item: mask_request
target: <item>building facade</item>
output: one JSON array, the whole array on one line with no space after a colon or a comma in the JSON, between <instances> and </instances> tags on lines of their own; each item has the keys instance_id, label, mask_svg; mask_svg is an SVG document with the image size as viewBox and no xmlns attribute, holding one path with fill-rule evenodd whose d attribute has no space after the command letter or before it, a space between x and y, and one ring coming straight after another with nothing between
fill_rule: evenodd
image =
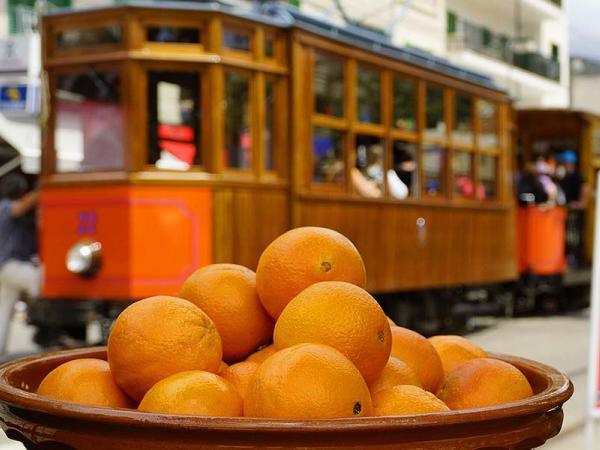
<instances>
[{"instance_id":1,"label":"building facade","mask_svg":"<svg viewBox=\"0 0 600 450\"><path fill-rule=\"evenodd\" d=\"M600 116L600 93L598 89L600 85L600 60L593 60L586 58L573 57L571 61L571 105L574 110L589 112Z\"/></svg>"},{"instance_id":2,"label":"building facade","mask_svg":"<svg viewBox=\"0 0 600 450\"><path fill-rule=\"evenodd\" d=\"M399 45L415 47L445 58L458 65L490 76L513 97L516 106L520 108L564 108L569 106L569 48L568 25L565 0L487 0L483 1L465 0L372 0L365 2L354 0L304 0L297 2L302 11L338 22L354 22L390 35L393 42Z\"/></svg>"}]
</instances>

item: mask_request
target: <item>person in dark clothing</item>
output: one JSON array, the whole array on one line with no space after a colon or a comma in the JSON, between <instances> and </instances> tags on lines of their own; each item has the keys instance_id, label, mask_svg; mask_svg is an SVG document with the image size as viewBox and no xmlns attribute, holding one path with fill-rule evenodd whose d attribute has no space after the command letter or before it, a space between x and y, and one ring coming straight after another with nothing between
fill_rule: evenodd
<instances>
[{"instance_id":1,"label":"person in dark clothing","mask_svg":"<svg viewBox=\"0 0 600 450\"><path fill-rule=\"evenodd\" d=\"M519 178L517 188L519 205L540 204L545 204L549 199L548 194L539 180L537 174L535 164L530 163L525 166L524 174Z\"/></svg>"},{"instance_id":2,"label":"person in dark clothing","mask_svg":"<svg viewBox=\"0 0 600 450\"><path fill-rule=\"evenodd\" d=\"M40 278L39 269L31 260L37 251L37 246L35 228L27 215L37 206L38 192L34 191L27 193L27 183L23 175L17 174L8 174L2 181L1 187L2 199L0 199L0 353L5 353L10 322L14 306L23 291L31 296L37 296L39 292Z\"/></svg>"}]
</instances>

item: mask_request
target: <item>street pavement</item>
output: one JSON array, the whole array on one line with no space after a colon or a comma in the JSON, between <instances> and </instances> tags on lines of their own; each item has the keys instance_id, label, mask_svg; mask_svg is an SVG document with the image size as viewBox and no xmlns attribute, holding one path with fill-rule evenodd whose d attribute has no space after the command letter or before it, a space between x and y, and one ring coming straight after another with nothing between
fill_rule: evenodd
<instances>
[{"instance_id":1,"label":"street pavement","mask_svg":"<svg viewBox=\"0 0 600 450\"><path fill-rule=\"evenodd\" d=\"M586 415L587 363L589 339L589 314L587 310L579 313L564 316L509 319L477 319L475 324L479 330L471 333L468 337L489 351L512 354L536 360L557 368L569 375L575 386L575 392L571 400L564 405L565 418L561 433L544 446L544 450L587 450L600 449L600 421L594 426L595 440L594 448L586 448L585 429ZM31 341L33 330L24 323L23 312L17 313L12 325L9 341L9 351L15 353L31 352L37 350ZM21 444L8 440L2 432L0 436L0 450L26 450Z\"/></svg>"}]
</instances>

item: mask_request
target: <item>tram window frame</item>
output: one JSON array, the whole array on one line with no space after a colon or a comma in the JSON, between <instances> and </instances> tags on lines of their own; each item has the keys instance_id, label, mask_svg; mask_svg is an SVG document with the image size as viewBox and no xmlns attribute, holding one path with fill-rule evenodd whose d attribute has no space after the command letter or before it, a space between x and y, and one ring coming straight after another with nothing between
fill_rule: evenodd
<instances>
[{"instance_id":1,"label":"tram window frame","mask_svg":"<svg viewBox=\"0 0 600 450\"><path fill-rule=\"evenodd\" d=\"M384 126L385 119L384 108L384 100L385 80L384 75L385 69L358 61L354 64L355 72L353 77L355 81L353 102L355 106L355 110L353 116L357 124L364 125L370 125L376 127L380 127ZM360 75L361 70L378 74L379 91L377 100L378 112L377 110L378 117L374 120L363 120L360 116L360 100L359 95L361 86Z\"/></svg>"},{"instance_id":2,"label":"tram window frame","mask_svg":"<svg viewBox=\"0 0 600 450\"><path fill-rule=\"evenodd\" d=\"M258 176L260 170L259 166L262 155L258 154L258 145L263 146L257 142L260 135L258 121L258 101L256 73L228 66L222 70L222 84L223 88L222 97L223 104L222 117L222 149L219 149L217 155L220 172L249 177ZM227 82L227 74L237 75L247 78L248 82L248 100L247 104L249 140L250 144L250 162L248 168L241 168L228 165L224 159L224 155L228 154L227 143Z\"/></svg>"},{"instance_id":3,"label":"tram window frame","mask_svg":"<svg viewBox=\"0 0 600 450\"><path fill-rule=\"evenodd\" d=\"M240 59L251 60L256 60L259 52L261 55L263 49L257 49L256 27L251 25L247 25L243 23L231 20L224 20L222 23L220 48L221 48L223 54ZM247 50L239 49L232 47L226 46L226 33L229 32L247 34L249 42Z\"/></svg>"},{"instance_id":4,"label":"tram window frame","mask_svg":"<svg viewBox=\"0 0 600 450\"><path fill-rule=\"evenodd\" d=\"M48 139L51 150L47 155L42 169L44 174L51 174L56 176L85 177L92 173L121 173L129 171L131 167L131 154L129 150L129 126L131 113L128 109L127 96L125 92L127 72L124 64L112 63L98 63L91 65L76 65L49 71L50 101L51 120L47 129ZM85 72L90 69L96 72L115 72L119 74L119 100L118 104L121 112L122 128L122 162L121 167L84 170L58 170L57 145L57 130L58 114L57 97L58 77L73 75Z\"/></svg>"},{"instance_id":5,"label":"tram window frame","mask_svg":"<svg viewBox=\"0 0 600 450\"><path fill-rule=\"evenodd\" d=\"M393 71L391 74L391 84L390 88L391 104L390 120L392 133L399 137L403 137L407 136L414 137L418 135L422 121L421 120L419 112L419 99L420 95L419 88L419 81L417 78ZM410 82L414 88L414 103L412 107L414 114L414 125L413 130L403 129L396 126L396 121L401 119L396 117L396 112L395 108L396 96L395 84L396 80L404 82Z\"/></svg>"},{"instance_id":6,"label":"tram window frame","mask_svg":"<svg viewBox=\"0 0 600 450\"><path fill-rule=\"evenodd\" d=\"M310 61L309 65L310 69L309 85L310 99L310 112L313 117L313 120L318 119L325 122L337 122L347 126L346 120L348 115L349 102L348 95L348 60L342 56L318 49L312 49L310 56ZM341 115L333 114L329 114L317 111L317 93L315 87L315 73L317 58L323 56L327 59L341 63L342 85L342 99L340 111Z\"/></svg>"},{"instance_id":7,"label":"tram window frame","mask_svg":"<svg viewBox=\"0 0 600 450\"><path fill-rule=\"evenodd\" d=\"M439 83L426 80L421 80L419 92L421 107L420 119L423 120L418 128L420 135L419 158L419 165L418 169L421 181L420 186L421 199L443 199L452 200L453 184L452 164L453 158L449 139L451 124L450 115L451 107L450 96L451 88ZM438 146L441 150L441 161L442 165L440 173L440 177L442 181L442 188L436 192L429 192L427 188L427 177L425 166L426 146ZM429 88L440 90L442 103L441 116L443 121L444 127L443 133L439 136L435 136L427 135L428 112L428 94Z\"/></svg>"}]
</instances>

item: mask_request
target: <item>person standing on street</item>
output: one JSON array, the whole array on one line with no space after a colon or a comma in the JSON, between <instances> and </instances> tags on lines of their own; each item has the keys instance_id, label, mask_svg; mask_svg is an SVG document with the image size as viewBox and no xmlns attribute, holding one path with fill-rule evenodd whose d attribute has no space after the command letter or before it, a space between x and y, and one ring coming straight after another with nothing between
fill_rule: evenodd
<instances>
[{"instance_id":1,"label":"person standing on street","mask_svg":"<svg viewBox=\"0 0 600 450\"><path fill-rule=\"evenodd\" d=\"M28 213L33 211L37 204L39 195L37 190L27 192L27 181L22 174L12 173L5 176L0 185L0 189L2 196L0 200L0 354L5 354L10 324L15 303L19 300L21 294L25 293L32 297L39 295L40 279L39 268L31 261L37 252L37 244L35 226Z\"/></svg>"}]
</instances>

